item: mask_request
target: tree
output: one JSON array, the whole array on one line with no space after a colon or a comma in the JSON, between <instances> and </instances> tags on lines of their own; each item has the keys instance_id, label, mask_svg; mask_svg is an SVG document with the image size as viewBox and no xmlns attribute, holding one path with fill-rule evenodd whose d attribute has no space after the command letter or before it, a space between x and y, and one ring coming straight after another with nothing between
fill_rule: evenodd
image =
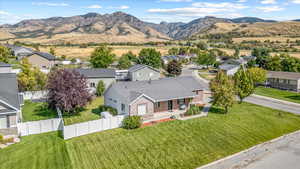
<instances>
[{"instance_id":1,"label":"tree","mask_svg":"<svg viewBox=\"0 0 300 169\"><path fill-rule=\"evenodd\" d=\"M224 108L226 114L227 113L228 113L230 107L232 107L235 101L235 95L234 84L233 80L229 77L223 72L219 72L216 76L217 77L210 82L210 86L212 93L212 104L216 106L218 106Z\"/></svg>"},{"instance_id":2,"label":"tree","mask_svg":"<svg viewBox=\"0 0 300 169\"><path fill-rule=\"evenodd\" d=\"M199 65L206 65L208 69L208 66L213 65L216 61L216 57L212 55L208 52L204 51L206 52L200 52L199 51L198 56L196 60L196 63Z\"/></svg>"},{"instance_id":3,"label":"tree","mask_svg":"<svg viewBox=\"0 0 300 169\"><path fill-rule=\"evenodd\" d=\"M251 75L252 79L254 83L254 84L261 83L265 82L266 81L266 77L267 71L261 68L260 68L252 67L254 68L249 68L248 70Z\"/></svg>"},{"instance_id":4,"label":"tree","mask_svg":"<svg viewBox=\"0 0 300 169\"><path fill-rule=\"evenodd\" d=\"M168 55L178 55L179 53L179 49L175 47L172 48L168 50Z\"/></svg>"},{"instance_id":5,"label":"tree","mask_svg":"<svg viewBox=\"0 0 300 169\"><path fill-rule=\"evenodd\" d=\"M103 81L101 80L100 80L97 85L96 91L96 95L98 96L102 96L104 93L105 89L105 85Z\"/></svg>"},{"instance_id":6,"label":"tree","mask_svg":"<svg viewBox=\"0 0 300 169\"><path fill-rule=\"evenodd\" d=\"M265 63L265 68L268 70L276 71L280 71L282 70L282 66L281 62L282 60L280 56L278 55L274 55L276 56L270 57L268 58L266 64Z\"/></svg>"},{"instance_id":7,"label":"tree","mask_svg":"<svg viewBox=\"0 0 300 169\"><path fill-rule=\"evenodd\" d=\"M139 64L143 64L156 68L160 68L161 66L161 56L160 52L155 50L156 49L150 48L145 48L140 51L139 56L138 62Z\"/></svg>"},{"instance_id":8,"label":"tree","mask_svg":"<svg viewBox=\"0 0 300 169\"><path fill-rule=\"evenodd\" d=\"M172 61L168 63L167 68L167 72L171 75L176 76L180 75L182 71L182 67L180 63L181 62L179 62L176 60L172 60Z\"/></svg>"},{"instance_id":9,"label":"tree","mask_svg":"<svg viewBox=\"0 0 300 169\"><path fill-rule=\"evenodd\" d=\"M131 62L128 56L124 54L125 55L121 55L123 56L119 59L117 67L120 69L127 69L131 66L132 66Z\"/></svg>"},{"instance_id":10,"label":"tree","mask_svg":"<svg viewBox=\"0 0 300 169\"><path fill-rule=\"evenodd\" d=\"M11 58L12 57L12 53L11 52L8 48L4 46L0 46L0 62L8 63L9 62L9 58Z\"/></svg>"},{"instance_id":11,"label":"tree","mask_svg":"<svg viewBox=\"0 0 300 169\"><path fill-rule=\"evenodd\" d=\"M31 64L30 65L27 58L24 58L21 62L20 67L21 65L21 71L18 75L18 80L19 90L22 91L31 91L44 90L46 86L47 78L47 76L37 68L33 68Z\"/></svg>"},{"instance_id":12,"label":"tree","mask_svg":"<svg viewBox=\"0 0 300 169\"><path fill-rule=\"evenodd\" d=\"M253 80L250 72L246 70L242 67L243 68L240 68L238 72L236 72L234 76L235 86L236 93L238 96L240 100L240 103L242 103L244 98L245 98L253 94L255 88Z\"/></svg>"},{"instance_id":13,"label":"tree","mask_svg":"<svg viewBox=\"0 0 300 169\"><path fill-rule=\"evenodd\" d=\"M126 53L121 56L127 56L128 58L131 62L135 62L136 64L137 60L137 56L130 51Z\"/></svg>"},{"instance_id":14,"label":"tree","mask_svg":"<svg viewBox=\"0 0 300 169\"><path fill-rule=\"evenodd\" d=\"M256 58L256 64L260 65L258 66L265 69L266 69L266 65L268 61L268 59L270 56L270 51L266 48L254 48L252 51L252 56L255 56Z\"/></svg>"},{"instance_id":15,"label":"tree","mask_svg":"<svg viewBox=\"0 0 300 169\"><path fill-rule=\"evenodd\" d=\"M196 44L197 48L201 49L202 50L207 50L208 47L206 43L202 41L201 41Z\"/></svg>"},{"instance_id":16,"label":"tree","mask_svg":"<svg viewBox=\"0 0 300 169\"><path fill-rule=\"evenodd\" d=\"M240 55L240 51L238 47L235 47L235 52L233 56L234 58L238 59Z\"/></svg>"},{"instance_id":17,"label":"tree","mask_svg":"<svg viewBox=\"0 0 300 169\"><path fill-rule=\"evenodd\" d=\"M55 49L51 47L49 53L53 55L55 55Z\"/></svg>"},{"instance_id":18,"label":"tree","mask_svg":"<svg viewBox=\"0 0 300 169\"><path fill-rule=\"evenodd\" d=\"M116 55L112 53L112 48L110 48L106 46L102 46L98 47L93 51L91 55L90 60L91 63L93 68L106 68L111 64L113 63L115 56Z\"/></svg>"},{"instance_id":19,"label":"tree","mask_svg":"<svg viewBox=\"0 0 300 169\"><path fill-rule=\"evenodd\" d=\"M50 73L47 85L48 93L48 100L49 106L53 108L57 107L61 109L64 113L73 114L78 113L78 110L83 107L91 100L91 96L88 89L87 82L86 78L85 77L74 70L60 69L59 69Z\"/></svg>"}]
</instances>

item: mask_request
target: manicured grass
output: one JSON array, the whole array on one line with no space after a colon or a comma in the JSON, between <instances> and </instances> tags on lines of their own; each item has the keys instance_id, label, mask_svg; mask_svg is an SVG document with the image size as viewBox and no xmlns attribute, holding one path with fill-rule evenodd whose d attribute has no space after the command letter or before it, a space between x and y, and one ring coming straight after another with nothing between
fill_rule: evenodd
<instances>
[{"instance_id":1,"label":"manicured grass","mask_svg":"<svg viewBox=\"0 0 300 169\"><path fill-rule=\"evenodd\" d=\"M62 138L58 137L58 132L49 133L24 137L23 136L21 142L10 146L4 149L0 149L0 169L72 169L71 165L65 142Z\"/></svg>"},{"instance_id":2,"label":"manicured grass","mask_svg":"<svg viewBox=\"0 0 300 169\"><path fill-rule=\"evenodd\" d=\"M24 105L22 107L22 114L23 120L24 122L29 121L45 120L47 119L56 118L57 116L57 112L54 110L48 108L48 104L43 102L34 102L26 100L24 103Z\"/></svg>"},{"instance_id":3,"label":"manicured grass","mask_svg":"<svg viewBox=\"0 0 300 169\"><path fill-rule=\"evenodd\" d=\"M65 115L64 116L64 124L67 125L71 125L71 124L83 122L92 120L96 120L102 117L101 116L101 115L97 113L95 113L95 109L96 111L101 104L102 106L104 102L103 97L96 97L93 101L84 108L84 110L75 115L69 115L71 116Z\"/></svg>"},{"instance_id":4,"label":"manicured grass","mask_svg":"<svg viewBox=\"0 0 300 169\"><path fill-rule=\"evenodd\" d=\"M75 138L65 141L65 146L61 139L57 137L52 133L41 135L24 137L24 141L19 144L13 145L7 149L0 150L0 169L13 168L67 168L71 165L73 169L89 169L93 168L114 169L116 168L121 169L141 168L154 169L172 169L177 168L192 169L251 147L255 145L275 138L280 136L300 129L300 116L246 103L241 104L237 104L231 109L229 114L222 114L218 109L213 108L211 113L206 117L183 121L176 120L134 130L115 129Z\"/></svg>"},{"instance_id":5,"label":"manicured grass","mask_svg":"<svg viewBox=\"0 0 300 169\"><path fill-rule=\"evenodd\" d=\"M264 96L271 97L277 99L293 102L298 103L300 104L300 93L293 92L281 90L272 88L259 87L255 89L255 94Z\"/></svg>"}]
</instances>

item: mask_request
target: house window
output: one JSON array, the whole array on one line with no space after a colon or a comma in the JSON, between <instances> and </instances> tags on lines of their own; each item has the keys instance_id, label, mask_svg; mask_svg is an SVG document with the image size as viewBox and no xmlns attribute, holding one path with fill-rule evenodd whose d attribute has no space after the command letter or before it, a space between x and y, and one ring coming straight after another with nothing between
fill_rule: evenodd
<instances>
[{"instance_id":1,"label":"house window","mask_svg":"<svg viewBox=\"0 0 300 169\"><path fill-rule=\"evenodd\" d=\"M124 111L125 111L125 104L121 104L121 110Z\"/></svg>"},{"instance_id":2,"label":"house window","mask_svg":"<svg viewBox=\"0 0 300 169\"><path fill-rule=\"evenodd\" d=\"M185 103L185 99L178 99L177 102L178 105L183 105Z\"/></svg>"},{"instance_id":3,"label":"house window","mask_svg":"<svg viewBox=\"0 0 300 169\"><path fill-rule=\"evenodd\" d=\"M157 102L156 105L157 108L161 107L160 106L160 102Z\"/></svg>"},{"instance_id":4,"label":"house window","mask_svg":"<svg viewBox=\"0 0 300 169\"><path fill-rule=\"evenodd\" d=\"M297 81L293 80L289 80L289 84L292 85L297 85Z\"/></svg>"},{"instance_id":5,"label":"house window","mask_svg":"<svg viewBox=\"0 0 300 169\"><path fill-rule=\"evenodd\" d=\"M93 83L90 83L90 87L94 87L95 89L95 83L91 82Z\"/></svg>"}]
</instances>

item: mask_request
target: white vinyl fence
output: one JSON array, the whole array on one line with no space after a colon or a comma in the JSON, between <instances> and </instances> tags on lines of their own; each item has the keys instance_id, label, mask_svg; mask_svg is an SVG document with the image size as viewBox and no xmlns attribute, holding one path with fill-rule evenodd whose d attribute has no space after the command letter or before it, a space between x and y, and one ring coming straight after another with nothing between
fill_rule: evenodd
<instances>
[{"instance_id":1,"label":"white vinyl fence","mask_svg":"<svg viewBox=\"0 0 300 169\"><path fill-rule=\"evenodd\" d=\"M80 136L96 132L98 132L110 129L119 128L121 125L124 118L123 114L109 118L104 118L97 120L90 121L66 126L63 127L63 133L64 139L69 139L71 138Z\"/></svg>"},{"instance_id":2,"label":"white vinyl fence","mask_svg":"<svg viewBox=\"0 0 300 169\"><path fill-rule=\"evenodd\" d=\"M53 131L62 130L63 126L62 125L62 119L58 118L53 118L55 119L44 120L27 122L19 123L17 125L19 134L22 136L26 136L28 135L44 133Z\"/></svg>"},{"instance_id":3,"label":"white vinyl fence","mask_svg":"<svg viewBox=\"0 0 300 169\"><path fill-rule=\"evenodd\" d=\"M25 91L27 92L23 92L23 96L24 100L30 100L45 99L46 97L48 92L46 91Z\"/></svg>"}]
</instances>

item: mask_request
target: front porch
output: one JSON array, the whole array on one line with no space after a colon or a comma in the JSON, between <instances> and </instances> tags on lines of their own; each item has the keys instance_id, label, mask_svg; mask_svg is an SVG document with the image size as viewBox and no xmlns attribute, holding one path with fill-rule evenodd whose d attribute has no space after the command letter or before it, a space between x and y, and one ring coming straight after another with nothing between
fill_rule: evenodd
<instances>
[{"instance_id":1,"label":"front porch","mask_svg":"<svg viewBox=\"0 0 300 169\"><path fill-rule=\"evenodd\" d=\"M143 122L146 123L154 121L157 121L162 119L166 119L174 117L180 117L180 115L184 114L186 112L186 108L185 110L173 110L171 111L157 112L150 115L148 114L149 115L144 115L143 118Z\"/></svg>"}]
</instances>

